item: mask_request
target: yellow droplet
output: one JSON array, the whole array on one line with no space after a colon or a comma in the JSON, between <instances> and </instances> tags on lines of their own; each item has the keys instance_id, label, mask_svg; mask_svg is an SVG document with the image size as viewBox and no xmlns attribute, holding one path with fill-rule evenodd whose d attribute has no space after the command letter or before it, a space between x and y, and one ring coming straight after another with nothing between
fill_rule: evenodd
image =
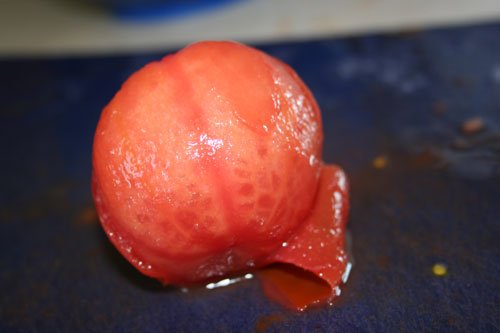
<instances>
[{"instance_id":1,"label":"yellow droplet","mask_svg":"<svg viewBox=\"0 0 500 333\"><path fill-rule=\"evenodd\" d=\"M447 267L445 264L439 263L437 263L433 265L432 270L434 275L439 276L443 276L447 274Z\"/></svg>"},{"instance_id":2,"label":"yellow droplet","mask_svg":"<svg viewBox=\"0 0 500 333\"><path fill-rule=\"evenodd\" d=\"M386 167L387 163L387 159L385 156L381 155L381 156L376 157L372 162L373 167L377 169L382 169Z\"/></svg>"}]
</instances>

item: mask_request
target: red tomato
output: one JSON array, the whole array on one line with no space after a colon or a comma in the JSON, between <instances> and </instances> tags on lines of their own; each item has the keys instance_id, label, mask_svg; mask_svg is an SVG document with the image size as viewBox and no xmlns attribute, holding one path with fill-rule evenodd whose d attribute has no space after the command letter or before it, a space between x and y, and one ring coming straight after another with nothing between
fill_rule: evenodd
<instances>
[{"instance_id":1,"label":"red tomato","mask_svg":"<svg viewBox=\"0 0 500 333\"><path fill-rule=\"evenodd\" d=\"M290 241L304 226L314 207L322 170L322 128L319 109L311 93L294 71L285 64L255 49L233 42L200 42L189 46L179 52L147 65L129 78L103 111L96 130L93 151L93 194L102 225L111 241L126 258L141 272L169 284L185 284L243 271L279 260L285 262L280 256L283 242Z\"/></svg>"}]
</instances>

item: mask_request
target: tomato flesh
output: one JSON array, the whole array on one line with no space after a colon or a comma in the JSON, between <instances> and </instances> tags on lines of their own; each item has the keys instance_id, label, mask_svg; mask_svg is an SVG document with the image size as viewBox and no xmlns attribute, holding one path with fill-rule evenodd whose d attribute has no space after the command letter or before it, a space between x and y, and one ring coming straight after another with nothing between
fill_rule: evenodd
<instances>
[{"instance_id":1,"label":"tomato flesh","mask_svg":"<svg viewBox=\"0 0 500 333\"><path fill-rule=\"evenodd\" d=\"M93 195L102 226L112 243L141 272L169 284L188 284L267 265L276 261L300 265L297 254L282 247L283 242L294 242L312 218L326 219L318 205L318 199L330 204L319 195L329 168L322 165L321 156L323 135L319 108L310 91L293 70L284 63L257 50L234 42L200 42L145 66L129 78L103 111L95 133L93 151ZM336 251L344 245L336 238L328 249ZM319 265L315 262L304 268L317 274ZM326 240L312 238L311 242Z\"/></svg>"}]
</instances>

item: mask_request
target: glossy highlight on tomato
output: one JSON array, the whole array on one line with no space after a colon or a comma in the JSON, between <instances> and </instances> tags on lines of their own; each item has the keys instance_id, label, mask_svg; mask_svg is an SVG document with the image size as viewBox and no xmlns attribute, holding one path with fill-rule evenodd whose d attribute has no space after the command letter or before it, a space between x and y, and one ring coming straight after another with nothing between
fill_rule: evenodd
<instances>
[{"instance_id":1,"label":"glossy highlight on tomato","mask_svg":"<svg viewBox=\"0 0 500 333\"><path fill-rule=\"evenodd\" d=\"M199 42L144 67L130 77L102 112L94 137L92 189L101 224L112 243L139 271L166 284L185 285L238 273L280 262L298 266L317 275L333 288L338 285L346 264L343 242L343 232L348 210L347 183L345 175L338 167L324 165L321 159L323 135L319 108L310 91L293 70L282 62L253 48L232 42Z\"/></svg>"}]
</instances>

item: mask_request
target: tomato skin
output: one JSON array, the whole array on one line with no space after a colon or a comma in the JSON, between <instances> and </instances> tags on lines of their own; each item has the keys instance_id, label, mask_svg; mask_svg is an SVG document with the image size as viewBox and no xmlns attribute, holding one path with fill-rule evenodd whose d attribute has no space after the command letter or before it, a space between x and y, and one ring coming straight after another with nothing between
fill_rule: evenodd
<instances>
[{"instance_id":1,"label":"tomato skin","mask_svg":"<svg viewBox=\"0 0 500 333\"><path fill-rule=\"evenodd\" d=\"M348 258L345 248L345 230L349 209L349 186L346 174L341 168L335 165L325 165L322 169L318 192L310 214L296 231L293 236L288 239L285 246L271 254L272 261L294 265L315 274L320 277L333 288L339 285L344 272L348 263Z\"/></svg>"},{"instance_id":2,"label":"tomato skin","mask_svg":"<svg viewBox=\"0 0 500 333\"><path fill-rule=\"evenodd\" d=\"M271 254L298 229L313 207L321 171L322 129L319 109L310 91L290 67L258 50L232 42L199 42L144 67L130 77L103 111L96 130L93 151L93 196L102 225L112 243L140 272L170 284L185 284L269 264Z\"/></svg>"}]
</instances>

